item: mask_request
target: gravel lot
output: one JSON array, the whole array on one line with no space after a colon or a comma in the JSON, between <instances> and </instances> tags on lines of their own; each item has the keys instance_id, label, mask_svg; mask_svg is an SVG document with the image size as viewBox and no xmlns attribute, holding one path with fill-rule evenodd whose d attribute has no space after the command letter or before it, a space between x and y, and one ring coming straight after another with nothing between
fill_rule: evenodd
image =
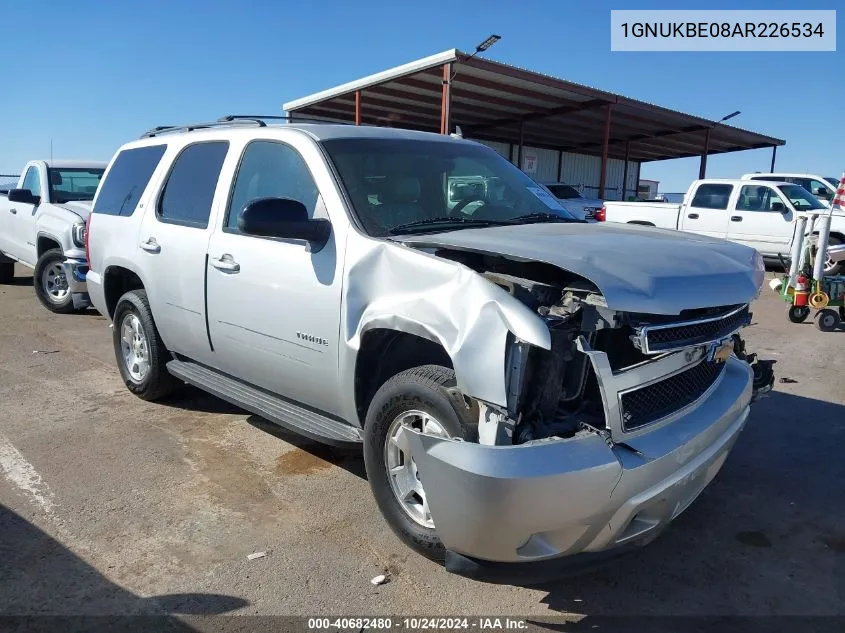
<instances>
[{"instance_id":1,"label":"gravel lot","mask_svg":"<svg viewBox=\"0 0 845 633\"><path fill-rule=\"evenodd\" d=\"M125 390L115 366L110 331L99 313L53 316L36 302L29 272L19 267L14 285L0 286L0 546L0 614L205 613L335 615L368 614L510 614L528 616L571 614L586 623L605 615L845 615L845 331L823 334L811 324L793 325L786 320L786 305L768 290L754 306L754 325L746 331L750 349L776 361L776 377L789 379L755 407L743 436L716 480L661 538L634 556L589 575L536 587L489 585L454 576L402 546L380 517L366 482L361 457L321 447L193 389L167 403L149 404ZM389 583L375 588L369 579L382 572L390 575ZM267 556L248 562L247 554L262 551Z\"/></svg>"}]
</instances>

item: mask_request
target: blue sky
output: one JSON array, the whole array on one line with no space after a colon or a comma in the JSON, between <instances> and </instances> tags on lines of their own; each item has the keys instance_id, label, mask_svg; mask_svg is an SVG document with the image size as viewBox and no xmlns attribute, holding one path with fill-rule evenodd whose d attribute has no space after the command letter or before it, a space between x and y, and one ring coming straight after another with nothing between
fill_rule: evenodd
<instances>
[{"instance_id":1,"label":"blue sky","mask_svg":"<svg viewBox=\"0 0 845 633\"><path fill-rule=\"evenodd\" d=\"M0 173L17 173L28 159L48 156L52 138L55 157L108 159L118 146L156 125L213 119L227 113L278 114L286 101L449 48L468 50L493 31L504 37L487 55L495 59L716 120L735 109L743 112L731 123L788 141L778 152L777 169L839 175L845 168L842 135L836 127L845 117L845 88L841 79L845 58L841 37L838 53L623 53L610 51L610 10L628 4L556 0L515 2L454 0L417 3L367 1L298 3L243 0L236 2L98 2L12 2L5 6L0 56L6 64L0 102ZM722 2L692 3L639 1L636 8L835 9L838 2ZM642 176L661 180L662 191L683 191L698 173L698 158L644 164ZM745 172L769 169L770 149L710 157L708 177L736 177Z\"/></svg>"}]
</instances>

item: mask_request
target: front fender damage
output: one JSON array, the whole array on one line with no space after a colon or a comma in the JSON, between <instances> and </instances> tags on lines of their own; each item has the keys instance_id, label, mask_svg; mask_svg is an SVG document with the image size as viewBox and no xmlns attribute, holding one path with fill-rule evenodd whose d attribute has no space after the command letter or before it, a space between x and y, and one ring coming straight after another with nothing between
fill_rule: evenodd
<instances>
[{"instance_id":1,"label":"front fender damage","mask_svg":"<svg viewBox=\"0 0 845 633\"><path fill-rule=\"evenodd\" d=\"M345 274L346 298L341 328L346 345L346 375L354 375L355 360L363 335L369 330L383 328L409 333L439 343L452 359L458 387L467 396L502 407L507 406L506 361L508 335L542 349L551 349L551 337L548 328L541 318L522 303L466 266L388 242L370 243L366 246L350 244L347 250L348 265Z\"/></svg>"}]
</instances>

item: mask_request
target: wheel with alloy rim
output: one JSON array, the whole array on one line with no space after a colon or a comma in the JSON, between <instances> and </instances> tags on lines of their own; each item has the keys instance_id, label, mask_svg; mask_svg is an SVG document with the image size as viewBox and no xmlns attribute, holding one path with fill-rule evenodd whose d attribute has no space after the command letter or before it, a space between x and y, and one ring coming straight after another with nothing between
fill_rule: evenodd
<instances>
[{"instance_id":1,"label":"wheel with alloy rim","mask_svg":"<svg viewBox=\"0 0 845 633\"><path fill-rule=\"evenodd\" d=\"M34 288L39 301L49 310L56 313L68 313L74 310L71 294L63 266L65 258L63 252L59 249L51 249L40 255L34 271Z\"/></svg>"},{"instance_id":2,"label":"wheel with alloy rim","mask_svg":"<svg viewBox=\"0 0 845 633\"><path fill-rule=\"evenodd\" d=\"M462 397L454 395L455 379L453 370L437 365L424 365L398 373L381 386L370 403L364 427L364 457L367 476L376 501L389 526L400 539L424 556L440 562L445 559L445 548L436 533L436 518L432 514L425 485L426 475L411 453L409 440L413 432L439 437L477 442L478 407L474 405L467 407Z\"/></svg>"},{"instance_id":3,"label":"wheel with alloy rim","mask_svg":"<svg viewBox=\"0 0 845 633\"><path fill-rule=\"evenodd\" d=\"M440 437L449 437L441 424L429 413L417 410L411 410L396 417L388 429L387 436L388 440L384 445L384 457L391 488L397 501L410 518L422 527L434 529L434 525L417 465L410 452L408 442L409 429L428 435Z\"/></svg>"},{"instance_id":4,"label":"wheel with alloy rim","mask_svg":"<svg viewBox=\"0 0 845 633\"><path fill-rule=\"evenodd\" d=\"M145 291L140 289L128 292L119 299L113 317L113 342L116 360L122 377L128 389L144 400L156 400L170 394L181 383L167 371L166 364L170 356L159 334L154 322Z\"/></svg>"},{"instance_id":5,"label":"wheel with alloy rim","mask_svg":"<svg viewBox=\"0 0 845 633\"><path fill-rule=\"evenodd\" d=\"M135 314L130 312L125 315L120 327L121 349L125 368L134 381L139 383L143 381L149 370L149 346L146 333L139 319Z\"/></svg>"}]
</instances>

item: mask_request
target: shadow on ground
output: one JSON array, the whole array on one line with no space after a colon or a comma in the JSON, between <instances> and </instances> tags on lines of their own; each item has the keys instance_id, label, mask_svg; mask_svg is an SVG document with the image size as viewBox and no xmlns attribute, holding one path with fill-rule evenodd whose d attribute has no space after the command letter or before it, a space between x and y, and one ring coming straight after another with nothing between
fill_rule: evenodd
<instances>
[{"instance_id":1,"label":"shadow on ground","mask_svg":"<svg viewBox=\"0 0 845 633\"><path fill-rule=\"evenodd\" d=\"M790 614L845 615L845 458L845 406L823 401L776 392L752 406L752 415L737 445L716 479L661 537L630 558L584 576L534 587L548 592L541 601L555 611L587 614L579 623L567 625L566 631L634 630L638 631L661 630L671 615L744 615L774 616ZM653 621L633 617L625 629L615 616L662 616ZM695 630L695 619L677 621L678 630ZM759 618L743 621L744 629L755 630L754 624ZM610 628L602 625L602 618L613 617ZM792 620L793 630L810 630Z\"/></svg>"},{"instance_id":2,"label":"shadow on ground","mask_svg":"<svg viewBox=\"0 0 845 633\"><path fill-rule=\"evenodd\" d=\"M51 630L57 624L53 617L62 616L67 621L61 630L79 630L86 616L97 616L92 630L110 629L111 625L101 616L114 616L114 630L126 630L189 631L195 630L170 614L212 615L224 613L247 606L247 600L228 595L193 593L140 597L112 582L59 542L5 506L0 506L0 619L7 620L10 616L43 616L40 627L38 617L28 622L35 627L25 630Z\"/></svg>"}]
</instances>

